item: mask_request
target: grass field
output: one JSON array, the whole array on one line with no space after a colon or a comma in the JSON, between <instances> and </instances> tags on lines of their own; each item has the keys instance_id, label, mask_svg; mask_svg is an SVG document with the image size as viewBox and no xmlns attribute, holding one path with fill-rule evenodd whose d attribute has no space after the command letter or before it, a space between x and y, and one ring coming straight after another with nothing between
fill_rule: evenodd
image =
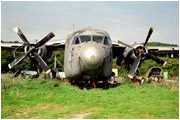
<instances>
[{"instance_id":1,"label":"grass field","mask_svg":"<svg viewBox=\"0 0 180 120\"><path fill-rule=\"evenodd\" d=\"M175 119L179 119L179 85L169 85L165 87L161 85L144 84L139 86L131 84L123 84L115 88L111 88L107 90L97 89L93 89L86 91L84 91L75 86L73 86L68 83L63 83L54 79L50 80L40 79L28 79L12 78L12 74L1 74L1 118L6 119L35 119L39 118L44 119L82 119L80 118L89 119Z\"/></svg>"}]
</instances>

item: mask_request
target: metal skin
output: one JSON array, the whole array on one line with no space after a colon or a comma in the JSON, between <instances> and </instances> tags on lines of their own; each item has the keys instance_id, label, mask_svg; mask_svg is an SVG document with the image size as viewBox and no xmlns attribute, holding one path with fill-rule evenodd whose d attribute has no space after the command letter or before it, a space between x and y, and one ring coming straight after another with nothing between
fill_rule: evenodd
<instances>
[{"instance_id":1,"label":"metal skin","mask_svg":"<svg viewBox=\"0 0 180 120\"><path fill-rule=\"evenodd\" d=\"M97 80L107 79L110 78L112 71L112 43L110 37L108 33L104 31L95 29L84 29L80 30L76 30L71 32L68 36L66 40L65 51L64 64L64 68L65 74L68 79L77 81L84 80L88 80L92 78L98 78ZM104 38L101 42L94 41L94 36L100 36ZM90 36L90 40L85 42L82 42L81 36ZM74 44L74 39L75 41L78 37L80 41L78 44ZM108 42L108 44L104 43L105 38L107 38Z\"/></svg>"},{"instance_id":2,"label":"metal skin","mask_svg":"<svg viewBox=\"0 0 180 120\"><path fill-rule=\"evenodd\" d=\"M130 64L131 62L132 61L136 60L134 59L137 58L138 54L139 53L137 53L132 49L133 48L135 49L141 50L142 48L146 54L147 52L148 54L148 50L146 46L144 49L142 44L134 43L135 44L130 44L130 45L132 48L127 48L129 47L126 47L123 54L124 58L129 59ZM141 60L144 60L145 58L145 56L143 56L142 55ZM131 58L132 60L130 60Z\"/></svg>"},{"instance_id":3,"label":"metal skin","mask_svg":"<svg viewBox=\"0 0 180 120\"><path fill-rule=\"evenodd\" d=\"M41 57L44 59L47 58L48 52L46 47L45 46L45 45L42 46L36 49L37 52L40 56ZM24 49L24 53L27 53L29 51L30 47L29 46L25 46ZM33 54L31 52L28 56L32 58L34 58Z\"/></svg>"}]
</instances>

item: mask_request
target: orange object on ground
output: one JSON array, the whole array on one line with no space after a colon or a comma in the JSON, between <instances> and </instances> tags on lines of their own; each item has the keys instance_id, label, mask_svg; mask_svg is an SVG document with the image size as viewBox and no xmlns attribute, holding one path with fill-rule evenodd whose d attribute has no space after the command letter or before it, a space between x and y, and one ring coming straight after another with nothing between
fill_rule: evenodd
<instances>
[{"instance_id":1,"label":"orange object on ground","mask_svg":"<svg viewBox=\"0 0 180 120\"><path fill-rule=\"evenodd\" d=\"M133 84L140 85L141 85L141 82L136 82Z\"/></svg>"}]
</instances>

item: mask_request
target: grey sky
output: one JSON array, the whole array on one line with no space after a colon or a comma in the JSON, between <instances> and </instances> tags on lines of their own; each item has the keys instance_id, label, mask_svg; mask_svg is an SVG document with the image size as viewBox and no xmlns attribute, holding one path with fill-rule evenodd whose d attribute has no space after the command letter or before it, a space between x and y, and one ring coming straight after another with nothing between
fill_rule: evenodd
<instances>
[{"instance_id":1,"label":"grey sky","mask_svg":"<svg viewBox=\"0 0 180 120\"><path fill-rule=\"evenodd\" d=\"M9 2L5 1L1 3L1 39L8 41L20 40L17 36L11 29L15 26L19 26L29 40L32 41L36 39L40 39L46 35L51 31L53 31L56 33L56 37L52 39L66 39L67 35L72 29L73 24L75 24L75 28L78 29L85 28L89 25L94 28L106 30L110 35L113 40L121 40L128 43L133 42L137 42L139 43L144 42L148 32L151 25L155 27L155 29L150 40L152 42L159 42L175 44L179 44L179 1L169 2L125 2L121 1L111 2L94 2L61 2L63 1L55 2Z\"/></svg>"}]
</instances>

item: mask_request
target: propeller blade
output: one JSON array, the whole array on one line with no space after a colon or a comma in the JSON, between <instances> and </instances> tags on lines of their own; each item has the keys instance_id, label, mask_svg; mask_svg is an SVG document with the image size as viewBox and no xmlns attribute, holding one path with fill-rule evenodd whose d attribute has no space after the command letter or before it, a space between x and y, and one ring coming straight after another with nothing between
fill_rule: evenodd
<instances>
[{"instance_id":1,"label":"propeller blade","mask_svg":"<svg viewBox=\"0 0 180 120\"><path fill-rule=\"evenodd\" d=\"M127 47L134 49L133 47L119 40L116 41L116 42L121 44Z\"/></svg>"},{"instance_id":2,"label":"propeller blade","mask_svg":"<svg viewBox=\"0 0 180 120\"><path fill-rule=\"evenodd\" d=\"M162 65L165 66L167 62L168 61L165 61L151 54L147 53L146 56L157 62L157 63Z\"/></svg>"},{"instance_id":3,"label":"propeller blade","mask_svg":"<svg viewBox=\"0 0 180 120\"><path fill-rule=\"evenodd\" d=\"M30 53L28 52L18 58L14 60L14 61L9 64L8 65L9 69L13 68L13 67L25 58L25 57Z\"/></svg>"},{"instance_id":4,"label":"propeller blade","mask_svg":"<svg viewBox=\"0 0 180 120\"><path fill-rule=\"evenodd\" d=\"M145 47L152 33L154 29L155 28L151 26L147 36L146 39L145 44L144 42L144 47Z\"/></svg>"},{"instance_id":5,"label":"propeller blade","mask_svg":"<svg viewBox=\"0 0 180 120\"><path fill-rule=\"evenodd\" d=\"M133 64L128 74L132 76L134 76L134 74L136 71L139 65L141 58L141 56L138 56L133 63Z\"/></svg>"},{"instance_id":6,"label":"propeller blade","mask_svg":"<svg viewBox=\"0 0 180 120\"><path fill-rule=\"evenodd\" d=\"M16 33L22 40L25 44L26 45L28 45L29 47L30 44L27 39L23 33L20 29L20 28L16 26L16 27L13 28L13 31L17 32Z\"/></svg>"},{"instance_id":7,"label":"propeller blade","mask_svg":"<svg viewBox=\"0 0 180 120\"><path fill-rule=\"evenodd\" d=\"M34 52L33 53L33 54L36 60L44 71L45 71L45 74L49 74L47 73L51 72L51 68L50 70L49 68L42 58L40 57L38 53Z\"/></svg>"},{"instance_id":8,"label":"propeller blade","mask_svg":"<svg viewBox=\"0 0 180 120\"><path fill-rule=\"evenodd\" d=\"M50 32L50 33L37 43L35 44L35 48L37 48L43 45L44 44L56 35L54 32Z\"/></svg>"}]
</instances>

